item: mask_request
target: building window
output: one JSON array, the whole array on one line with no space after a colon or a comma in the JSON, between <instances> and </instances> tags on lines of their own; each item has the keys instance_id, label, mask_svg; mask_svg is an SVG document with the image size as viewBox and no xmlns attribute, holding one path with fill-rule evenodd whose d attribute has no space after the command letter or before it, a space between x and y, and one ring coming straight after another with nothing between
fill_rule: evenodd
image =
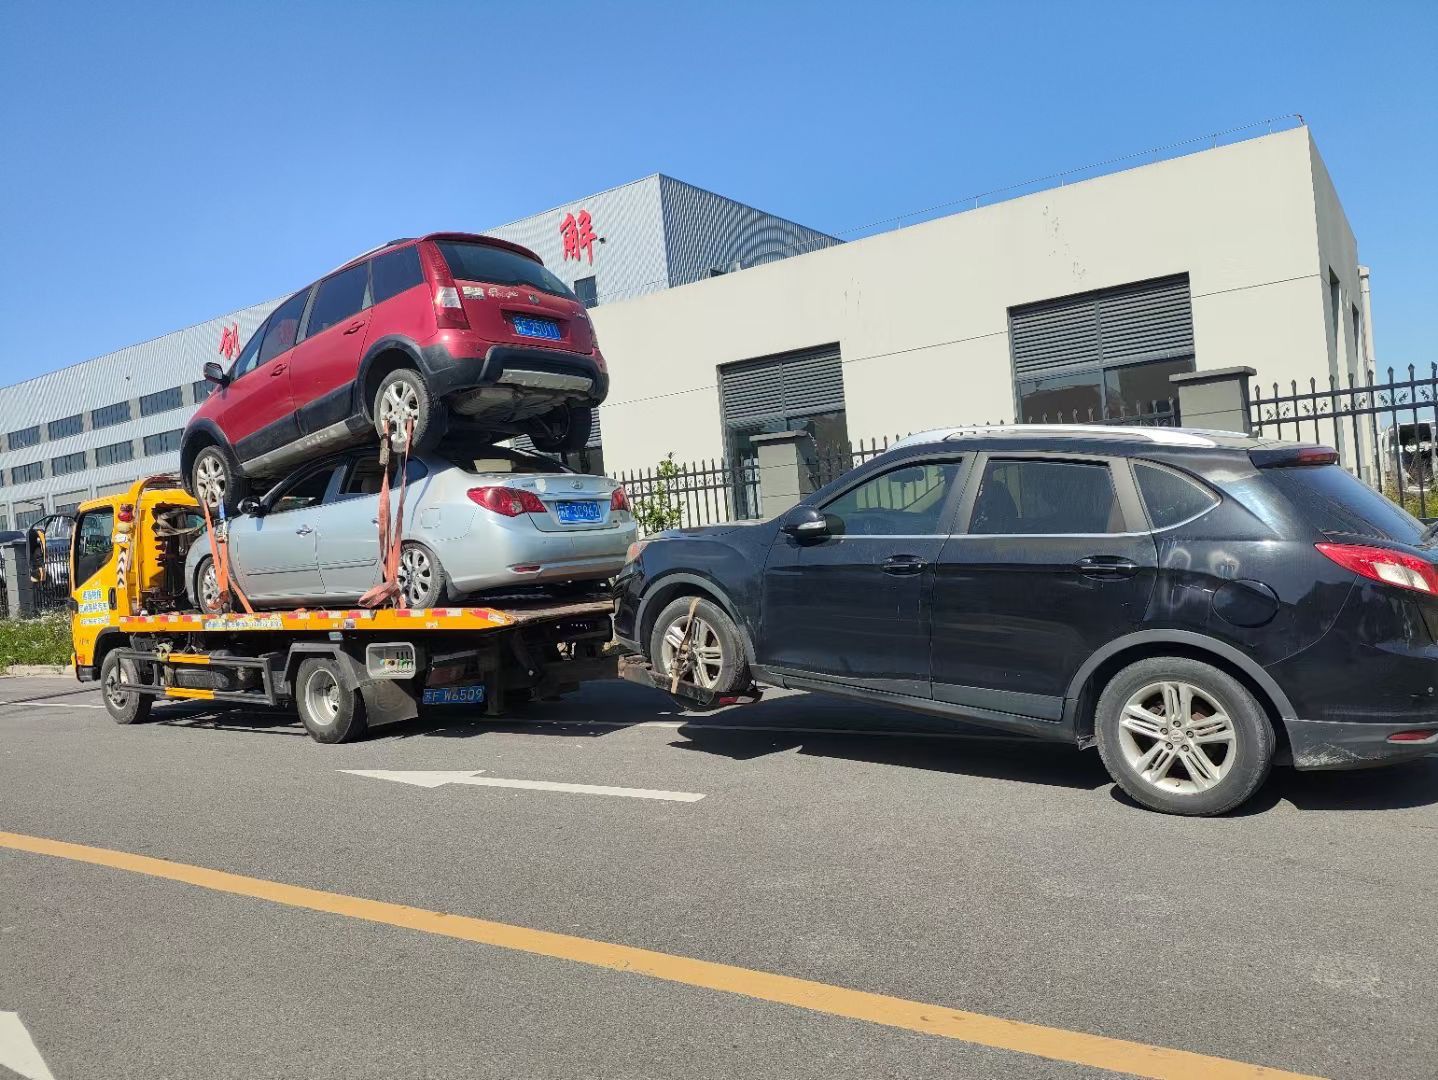
<instances>
[{"instance_id":1,"label":"building window","mask_svg":"<svg viewBox=\"0 0 1438 1080\"><path fill-rule=\"evenodd\" d=\"M102 428L129 421L131 417L131 406L129 401L125 401L99 408L91 411L91 424L92 430Z\"/></svg>"},{"instance_id":2,"label":"building window","mask_svg":"<svg viewBox=\"0 0 1438 1080\"><path fill-rule=\"evenodd\" d=\"M34 462L26 465L13 467L10 472L11 484L20 484L39 480L44 478L43 462Z\"/></svg>"},{"instance_id":3,"label":"building window","mask_svg":"<svg viewBox=\"0 0 1438 1080\"><path fill-rule=\"evenodd\" d=\"M80 503L84 501L85 493L76 493L67 495L57 496L55 506L54 513L62 515L72 515L78 511Z\"/></svg>"},{"instance_id":4,"label":"building window","mask_svg":"<svg viewBox=\"0 0 1438 1080\"><path fill-rule=\"evenodd\" d=\"M183 430L178 429L144 437L144 452L147 457L169 452L176 452L180 449Z\"/></svg>"},{"instance_id":5,"label":"building window","mask_svg":"<svg viewBox=\"0 0 1438 1080\"><path fill-rule=\"evenodd\" d=\"M60 476L84 470L87 466L87 454L83 451L57 457L51 459L51 476Z\"/></svg>"},{"instance_id":6,"label":"building window","mask_svg":"<svg viewBox=\"0 0 1438 1080\"><path fill-rule=\"evenodd\" d=\"M597 292L596 279L593 275L575 281L573 286L576 297L582 303L585 308L592 308L597 306Z\"/></svg>"},{"instance_id":7,"label":"building window","mask_svg":"<svg viewBox=\"0 0 1438 1080\"><path fill-rule=\"evenodd\" d=\"M37 444L40 440L40 428L38 424L30 427L10 432L7 436L7 446L10 451L26 448Z\"/></svg>"},{"instance_id":8,"label":"building window","mask_svg":"<svg viewBox=\"0 0 1438 1080\"><path fill-rule=\"evenodd\" d=\"M58 420L50 421L47 426L49 439L54 440L79 434L83 431L83 414L77 414Z\"/></svg>"},{"instance_id":9,"label":"building window","mask_svg":"<svg viewBox=\"0 0 1438 1080\"><path fill-rule=\"evenodd\" d=\"M129 461L134 457L132 440L123 441L99 447L95 451L96 467L101 467Z\"/></svg>"},{"instance_id":10,"label":"building window","mask_svg":"<svg viewBox=\"0 0 1438 1080\"><path fill-rule=\"evenodd\" d=\"M30 510L18 512L16 516L16 527L20 530L27 530L46 516L46 511L43 507Z\"/></svg>"},{"instance_id":11,"label":"building window","mask_svg":"<svg viewBox=\"0 0 1438 1080\"><path fill-rule=\"evenodd\" d=\"M140 413L142 417L153 415L181 407L183 403L182 388L177 386L151 394L141 396L139 400L140 406Z\"/></svg>"},{"instance_id":12,"label":"building window","mask_svg":"<svg viewBox=\"0 0 1438 1080\"><path fill-rule=\"evenodd\" d=\"M192 382L191 394L193 403L198 405L202 403L208 398L215 388L215 384L205 379Z\"/></svg>"},{"instance_id":13,"label":"building window","mask_svg":"<svg viewBox=\"0 0 1438 1080\"><path fill-rule=\"evenodd\" d=\"M1188 277L1183 275L1016 307L1009 310L1010 344L1015 376L1017 418L1023 422L1088 422L1142 420L1150 422L1177 422L1169 375L1194 371L1195 355Z\"/></svg>"}]
</instances>

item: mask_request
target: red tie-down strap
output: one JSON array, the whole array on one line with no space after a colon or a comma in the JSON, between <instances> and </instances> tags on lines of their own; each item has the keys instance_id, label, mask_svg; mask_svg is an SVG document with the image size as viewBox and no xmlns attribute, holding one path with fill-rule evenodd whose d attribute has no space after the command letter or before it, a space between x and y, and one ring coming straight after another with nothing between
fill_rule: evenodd
<instances>
[{"instance_id":1,"label":"red tie-down strap","mask_svg":"<svg viewBox=\"0 0 1438 1080\"><path fill-rule=\"evenodd\" d=\"M390 426L387 420L381 442L380 459L382 475L379 497L379 548L382 580L359 599L361 607L377 608L391 602L397 607L403 606L398 574L403 538L409 450L413 440L414 419L406 418L404 447L400 455L398 502L391 521L390 476L389 466L391 453Z\"/></svg>"},{"instance_id":2,"label":"red tie-down strap","mask_svg":"<svg viewBox=\"0 0 1438 1080\"><path fill-rule=\"evenodd\" d=\"M200 503L204 516L207 536L215 565L218 589L222 597L228 595L238 600L246 613L254 615L254 608L236 581L232 580L228 542L228 522L224 515L223 506L220 506L222 530L215 529L207 502L202 498Z\"/></svg>"}]
</instances>

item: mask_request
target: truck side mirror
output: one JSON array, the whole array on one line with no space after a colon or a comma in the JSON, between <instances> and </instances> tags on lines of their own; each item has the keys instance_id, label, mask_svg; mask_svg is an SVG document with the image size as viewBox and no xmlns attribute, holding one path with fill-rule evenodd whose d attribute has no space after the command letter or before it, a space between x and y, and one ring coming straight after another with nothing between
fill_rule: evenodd
<instances>
[{"instance_id":1,"label":"truck side mirror","mask_svg":"<svg viewBox=\"0 0 1438 1080\"><path fill-rule=\"evenodd\" d=\"M783 515L780 522L780 529L788 535L797 539L817 539L828 535L829 525L825 515L815 507L801 504L792 508Z\"/></svg>"},{"instance_id":2,"label":"truck side mirror","mask_svg":"<svg viewBox=\"0 0 1438 1080\"><path fill-rule=\"evenodd\" d=\"M222 388L228 385L230 381L228 374L219 363L212 361L204 364L203 373L204 379Z\"/></svg>"}]
</instances>

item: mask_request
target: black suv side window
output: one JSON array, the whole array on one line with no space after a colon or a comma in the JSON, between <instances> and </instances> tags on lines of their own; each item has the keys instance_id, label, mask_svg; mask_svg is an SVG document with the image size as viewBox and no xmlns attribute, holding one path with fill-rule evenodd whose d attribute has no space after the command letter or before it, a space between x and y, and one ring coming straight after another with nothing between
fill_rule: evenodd
<instances>
[{"instance_id":1,"label":"black suv side window","mask_svg":"<svg viewBox=\"0 0 1438 1080\"><path fill-rule=\"evenodd\" d=\"M943 512L960 470L958 461L909 465L886 472L867 481L841 495L822 508L830 522L830 533L836 535L886 536L899 535L937 535L944 531Z\"/></svg>"},{"instance_id":2,"label":"black suv side window","mask_svg":"<svg viewBox=\"0 0 1438 1080\"><path fill-rule=\"evenodd\" d=\"M1194 481L1170 470L1139 462L1133 462L1134 474L1153 528L1161 529L1192 520L1218 504L1219 500L1215 495Z\"/></svg>"},{"instance_id":3,"label":"black suv side window","mask_svg":"<svg viewBox=\"0 0 1438 1080\"><path fill-rule=\"evenodd\" d=\"M259 352L256 366L262 366L275 357L293 347L296 343L299 325L310 291L306 289L287 300L271 315L266 326L264 339Z\"/></svg>"},{"instance_id":4,"label":"black suv side window","mask_svg":"<svg viewBox=\"0 0 1438 1080\"><path fill-rule=\"evenodd\" d=\"M372 283L373 303L378 304L415 286L423 283L423 275L420 264L417 245L412 245L379 255L372 262Z\"/></svg>"},{"instance_id":5,"label":"black suv side window","mask_svg":"<svg viewBox=\"0 0 1438 1080\"><path fill-rule=\"evenodd\" d=\"M358 313L368 306L369 274L369 263L365 262L345 270L324 280L319 284L309 318L305 336L311 337Z\"/></svg>"},{"instance_id":6,"label":"black suv side window","mask_svg":"<svg viewBox=\"0 0 1438 1080\"><path fill-rule=\"evenodd\" d=\"M991 535L1058 535L1120 533L1126 529L1108 465L1097 463L1083 463L1033 459L996 459L988 461L975 503L969 533Z\"/></svg>"}]
</instances>

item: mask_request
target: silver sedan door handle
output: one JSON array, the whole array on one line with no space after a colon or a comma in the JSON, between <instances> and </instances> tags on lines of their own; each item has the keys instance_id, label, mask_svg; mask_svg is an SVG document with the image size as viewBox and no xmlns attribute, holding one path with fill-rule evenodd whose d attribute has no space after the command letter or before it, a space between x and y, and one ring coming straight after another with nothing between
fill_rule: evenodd
<instances>
[{"instance_id":1,"label":"silver sedan door handle","mask_svg":"<svg viewBox=\"0 0 1438 1080\"><path fill-rule=\"evenodd\" d=\"M303 536L310 535L314 530L307 524L296 529L296 534Z\"/></svg>"}]
</instances>

